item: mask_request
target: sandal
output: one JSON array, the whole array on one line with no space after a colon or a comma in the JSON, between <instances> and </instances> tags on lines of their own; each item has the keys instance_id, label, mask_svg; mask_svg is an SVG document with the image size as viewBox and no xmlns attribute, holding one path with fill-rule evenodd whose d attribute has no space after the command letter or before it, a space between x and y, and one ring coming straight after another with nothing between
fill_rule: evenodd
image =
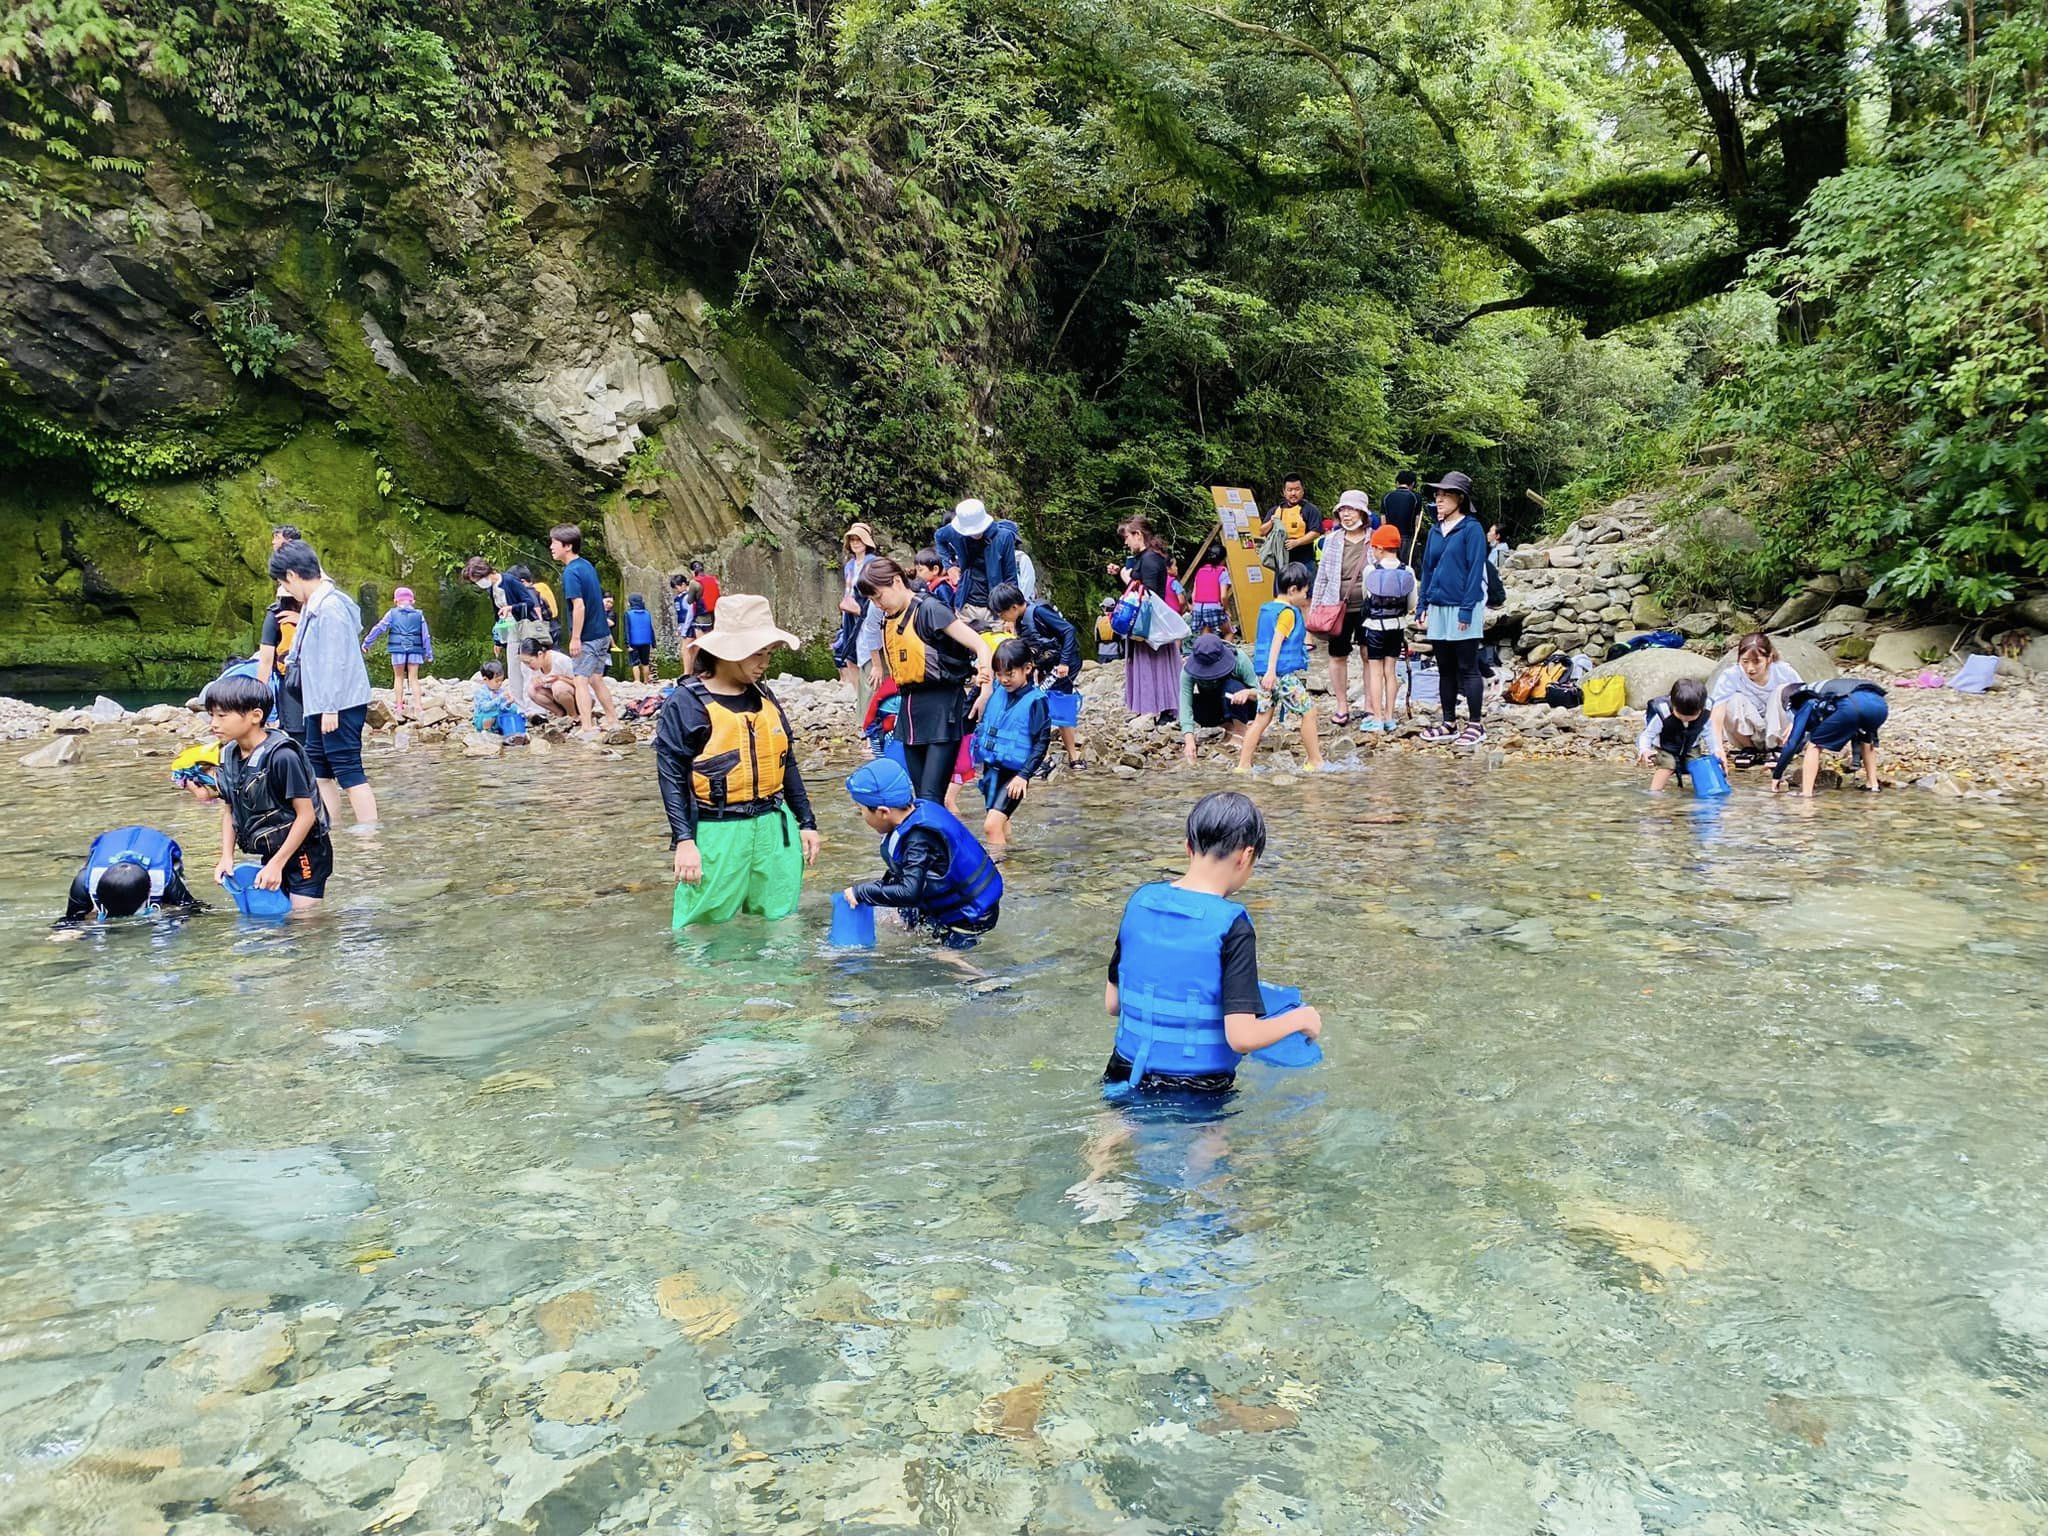
<instances>
[{"instance_id":1,"label":"sandal","mask_svg":"<svg viewBox=\"0 0 2048 1536\"><path fill-rule=\"evenodd\" d=\"M1334 729L1342 729L1349 726L1353 717L1347 712L1332 714L1329 723Z\"/></svg>"},{"instance_id":2,"label":"sandal","mask_svg":"<svg viewBox=\"0 0 2048 1536\"><path fill-rule=\"evenodd\" d=\"M1483 742L1485 738L1484 728L1477 723L1472 723L1459 732L1455 739L1455 744L1461 746L1474 746Z\"/></svg>"},{"instance_id":3,"label":"sandal","mask_svg":"<svg viewBox=\"0 0 2048 1536\"><path fill-rule=\"evenodd\" d=\"M1421 734L1421 740L1426 743L1435 744L1452 741L1457 733L1455 727L1447 723L1439 723L1425 729Z\"/></svg>"}]
</instances>

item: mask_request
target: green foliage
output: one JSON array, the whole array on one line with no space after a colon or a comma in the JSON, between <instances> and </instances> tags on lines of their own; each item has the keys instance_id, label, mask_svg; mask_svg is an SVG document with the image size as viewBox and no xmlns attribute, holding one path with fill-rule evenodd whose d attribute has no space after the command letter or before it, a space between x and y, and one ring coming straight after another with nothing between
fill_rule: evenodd
<instances>
[{"instance_id":1,"label":"green foliage","mask_svg":"<svg viewBox=\"0 0 2048 1536\"><path fill-rule=\"evenodd\" d=\"M269 299L252 288L216 306L206 318L208 327L233 373L261 380L276 364L300 339L274 323Z\"/></svg>"},{"instance_id":2,"label":"green foliage","mask_svg":"<svg viewBox=\"0 0 2048 1536\"><path fill-rule=\"evenodd\" d=\"M1811 343L1763 348L1717 398L1717 423L1749 437L1775 486L1762 520L1774 571L1861 562L1878 574L1877 588L1907 599L1937 599L1969 613L1984 613L2012 599L2023 581L2048 575L2048 328L2041 297L2048 289L2048 159L1951 125L1914 135L1887 161L1850 170L1817 192L1796 243L1761 269L1763 280L1825 317Z\"/></svg>"}]
</instances>

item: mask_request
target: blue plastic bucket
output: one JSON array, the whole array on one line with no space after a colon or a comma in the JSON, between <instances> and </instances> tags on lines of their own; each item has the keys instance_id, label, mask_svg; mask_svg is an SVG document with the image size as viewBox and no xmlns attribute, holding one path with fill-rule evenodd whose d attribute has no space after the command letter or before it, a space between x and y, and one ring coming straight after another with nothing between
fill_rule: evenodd
<instances>
[{"instance_id":1,"label":"blue plastic bucket","mask_svg":"<svg viewBox=\"0 0 2048 1536\"><path fill-rule=\"evenodd\" d=\"M1298 1032L1290 1034L1271 1044L1251 1053L1254 1059L1275 1067L1302 1068L1317 1065L1324 1059L1320 1043ZM1304 999L1299 989L1262 982L1260 987L1264 1009L1262 1017L1270 1018L1301 1006Z\"/></svg>"},{"instance_id":2,"label":"blue plastic bucket","mask_svg":"<svg viewBox=\"0 0 2048 1536\"><path fill-rule=\"evenodd\" d=\"M292 910L291 898L281 890L268 890L256 886L255 881L261 869L257 864L243 864L235 867L223 884L240 914L258 918L273 918L288 917Z\"/></svg>"},{"instance_id":3,"label":"blue plastic bucket","mask_svg":"<svg viewBox=\"0 0 2048 1536\"><path fill-rule=\"evenodd\" d=\"M876 942L876 909L865 905L855 906L848 904L843 890L833 894L830 934L830 942L835 946L845 948L872 948Z\"/></svg>"},{"instance_id":4,"label":"blue plastic bucket","mask_svg":"<svg viewBox=\"0 0 2048 1536\"><path fill-rule=\"evenodd\" d=\"M1717 757L1705 756L1690 761L1687 766L1695 797L1707 799L1730 795L1732 787Z\"/></svg>"},{"instance_id":5,"label":"blue plastic bucket","mask_svg":"<svg viewBox=\"0 0 2048 1536\"><path fill-rule=\"evenodd\" d=\"M1077 693L1057 691L1047 694L1050 723L1054 728L1069 728L1078 726L1080 715L1081 700Z\"/></svg>"}]
</instances>

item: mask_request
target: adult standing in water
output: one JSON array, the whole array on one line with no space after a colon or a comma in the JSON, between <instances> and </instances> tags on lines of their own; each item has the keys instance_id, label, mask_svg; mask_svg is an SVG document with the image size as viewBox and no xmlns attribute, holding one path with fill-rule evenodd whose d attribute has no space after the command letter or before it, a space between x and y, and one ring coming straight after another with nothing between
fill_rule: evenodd
<instances>
[{"instance_id":1,"label":"adult standing in water","mask_svg":"<svg viewBox=\"0 0 2048 1536\"><path fill-rule=\"evenodd\" d=\"M1013 521L994 518L980 499L970 498L958 502L951 521L937 530L933 542L944 564L946 577L958 591L959 613L971 623L990 623L994 616L989 606L992 590L1005 584L1021 586L1018 558L1019 530Z\"/></svg>"},{"instance_id":2,"label":"adult standing in water","mask_svg":"<svg viewBox=\"0 0 2048 1536\"><path fill-rule=\"evenodd\" d=\"M282 544L270 557L269 572L301 604L302 614L294 644L293 672L298 680L304 712L305 750L330 822L337 820L344 792L357 825L370 826L378 821L378 804L363 767L361 743L372 686L361 648L362 622L359 607L327 577L314 550L301 540Z\"/></svg>"},{"instance_id":3,"label":"adult standing in water","mask_svg":"<svg viewBox=\"0 0 2048 1536\"><path fill-rule=\"evenodd\" d=\"M1177 721L1180 699L1181 652L1175 644L1155 648L1135 638L1127 646L1124 703L1132 716L1149 715ZM1109 574L1141 585L1165 602L1170 562L1166 544L1144 516L1133 516L1121 522L1118 530L1129 556L1123 564L1111 563L1107 568Z\"/></svg>"},{"instance_id":4,"label":"adult standing in water","mask_svg":"<svg viewBox=\"0 0 2048 1536\"><path fill-rule=\"evenodd\" d=\"M1428 544L1419 585L1419 606L1439 671L1442 719L1422 734L1425 741L1475 745L1484 739L1482 716L1484 677L1478 655L1484 632L1487 592L1487 545L1483 527L1471 511L1471 480L1456 470L1429 485L1435 496L1436 529ZM1457 702L1462 695L1470 718L1462 733L1456 726Z\"/></svg>"},{"instance_id":5,"label":"adult standing in water","mask_svg":"<svg viewBox=\"0 0 2048 1536\"><path fill-rule=\"evenodd\" d=\"M989 650L969 624L940 601L911 591L895 561L879 556L870 561L859 579L860 590L883 614L881 660L903 699L896 731L918 799L943 802L970 711L964 686L971 677L985 691L993 681Z\"/></svg>"},{"instance_id":6,"label":"adult standing in water","mask_svg":"<svg viewBox=\"0 0 2048 1536\"><path fill-rule=\"evenodd\" d=\"M594 565L581 555L582 535L579 525L561 524L550 531L551 556L562 566L562 588L567 609L563 615L566 649L572 660L581 734L594 737L593 696L611 722L620 718L609 689L606 671L609 660L611 626L605 612L603 590Z\"/></svg>"},{"instance_id":7,"label":"adult standing in water","mask_svg":"<svg viewBox=\"0 0 2048 1536\"><path fill-rule=\"evenodd\" d=\"M1372 564L1369 502L1364 491L1346 489L1335 506L1339 527L1322 538L1310 606L1342 605L1341 627L1326 636L1333 711L1329 724L1340 729L1350 724L1349 659L1363 637L1365 617L1364 582Z\"/></svg>"}]
</instances>

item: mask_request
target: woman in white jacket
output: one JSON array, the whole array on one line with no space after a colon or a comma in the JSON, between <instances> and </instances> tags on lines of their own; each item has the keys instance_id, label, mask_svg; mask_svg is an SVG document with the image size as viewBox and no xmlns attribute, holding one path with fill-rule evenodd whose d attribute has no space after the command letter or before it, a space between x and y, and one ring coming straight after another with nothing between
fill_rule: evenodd
<instances>
[{"instance_id":1,"label":"woman in white jacket","mask_svg":"<svg viewBox=\"0 0 2048 1536\"><path fill-rule=\"evenodd\" d=\"M1781 659L1769 635L1755 630L1738 639L1734 664L1724 667L1711 684L1708 700L1711 722L1728 753L1752 765L1785 739L1790 724L1780 702L1786 686L1804 682L1795 668Z\"/></svg>"}]
</instances>

